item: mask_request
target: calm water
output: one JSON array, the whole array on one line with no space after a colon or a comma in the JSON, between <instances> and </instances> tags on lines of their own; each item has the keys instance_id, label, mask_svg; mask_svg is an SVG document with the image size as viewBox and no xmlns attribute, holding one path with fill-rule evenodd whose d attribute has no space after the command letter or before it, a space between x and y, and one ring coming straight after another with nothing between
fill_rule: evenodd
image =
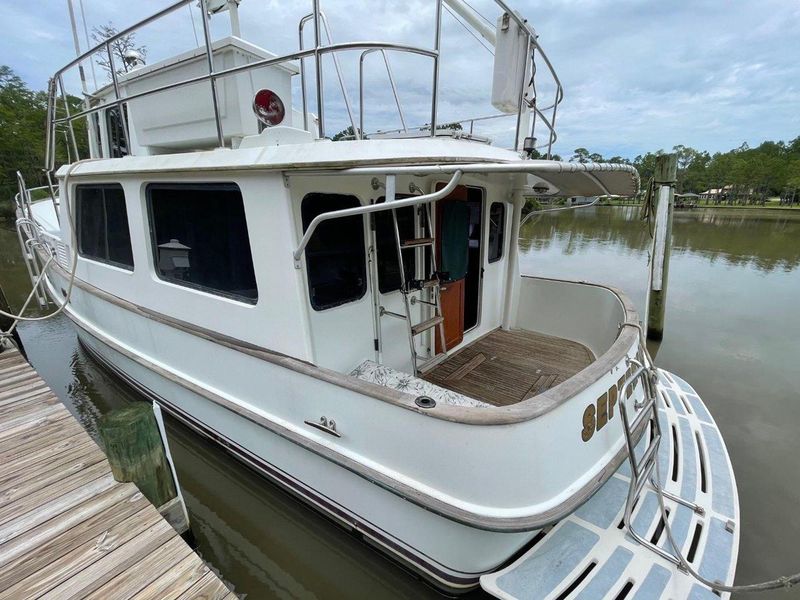
<instances>
[{"instance_id":1,"label":"calm water","mask_svg":"<svg viewBox=\"0 0 800 600\"><path fill-rule=\"evenodd\" d=\"M796 474L796 457L800 455L800 399L794 383L800 338L800 213L697 211L676 213L665 335L660 347L651 347L660 366L679 373L699 391L715 416L729 447L738 482L742 515L741 548L737 580L745 582L800 570L800 521L795 517L800 498L800 479ZM167 422L170 440L200 553L249 598L435 598L436 594L356 539L248 471L212 445L176 423ZM521 242L523 273L610 283L626 291L640 308L644 303L649 235L632 208L591 208L543 217L525 226ZM20 331L34 366L91 432L97 415L138 398L99 368L82 352L70 323L63 318L22 326ZM13 233L0 229L0 281L10 301L18 307L29 287ZM775 593L774 598L800 597L796 594Z\"/></svg>"}]
</instances>

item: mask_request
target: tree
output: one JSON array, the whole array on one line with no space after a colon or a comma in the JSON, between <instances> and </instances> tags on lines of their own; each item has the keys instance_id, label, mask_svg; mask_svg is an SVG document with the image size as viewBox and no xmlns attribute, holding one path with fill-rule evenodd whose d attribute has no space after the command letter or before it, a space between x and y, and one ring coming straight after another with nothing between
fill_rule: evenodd
<instances>
[{"instance_id":1,"label":"tree","mask_svg":"<svg viewBox=\"0 0 800 600\"><path fill-rule=\"evenodd\" d=\"M144 61L148 52L145 46L136 46L135 33L129 33L110 42L110 48L113 59L113 64L117 74L128 73L137 63L129 58L137 55ZM92 28L92 38L95 43L100 44L110 39L119 33L110 21L108 24ZM110 79L112 75L111 62L107 52L98 51L96 61L107 73Z\"/></svg>"},{"instance_id":2,"label":"tree","mask_svg":"<svg viewBox=\"0 0 800 600\"><path fill-rule=\"evenodd\" d=\"M0 216L7 218L13 217L14 211L13 198L18 189L16 171L20 172L29 188L45 184L43 173L45 146L45 129L47 102L47 93L30 90L22 80L8 66L0 66ZM55 143L56 166L75 159L65 128L56 132ZM87 130L82 119L74 122L74 132L79 152L82 157L88 156L88 139ZM81 99L68 95L66 99L72 114L82 110ZM57 97L56 104L59 109L59 116L63 116L64 97Z\"/></svg>"},{"instance_id":3,"label":"tree","mask_svg":"<svg viewBox=\"0 0 800 600\"><path fill-rule=\"evenodd\" d=\"M352 126L348 126L348 127L341 131L335 134L331 139L333 141L351 140L355 139L355 134L354 130Z\"/></svg>"},{"instance_id":4,"label":"tree","mask_svg":"<svg viewBox=\"0 0 800 600\"><path fill-rule=\"evenodd\" d=\"M573 155L569 160L571 162L576 162L585 163L590 162L590 153L586 148L580 147L575 149Z\"/></svg>"}]
</instances>

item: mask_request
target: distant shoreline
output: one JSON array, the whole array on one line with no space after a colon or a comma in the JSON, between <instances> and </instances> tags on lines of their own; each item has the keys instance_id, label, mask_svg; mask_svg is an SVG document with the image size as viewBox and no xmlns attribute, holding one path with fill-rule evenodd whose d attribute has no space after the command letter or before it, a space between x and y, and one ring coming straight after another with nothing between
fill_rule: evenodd
<instances>
[{"instance_id":1,"label":"distant shoreline","mask_svg":"<svg viewBox=\"0 0 800 600\"><path fill-rule=\"evenodd\" d=\"M704 210L708 209L737 210L759 210L782 211L800 211L800 205L790 206L784 206L772 204L758 205L740 205L718 204L702 204L689 208L676 208L676 210ZM641 202L628 202L611 200L599 203L598 206L624 207L637 207L641 206Z\"/></svg>"}]
</instances>

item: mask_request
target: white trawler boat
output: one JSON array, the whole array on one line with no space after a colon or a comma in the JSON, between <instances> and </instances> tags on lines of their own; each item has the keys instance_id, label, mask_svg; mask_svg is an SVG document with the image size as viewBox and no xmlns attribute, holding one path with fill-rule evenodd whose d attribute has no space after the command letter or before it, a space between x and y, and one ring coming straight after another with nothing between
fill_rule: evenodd
<instances>
[{"instance_id":1,"label":"white trawler boat","mask_svg":"<svg viewBox=\"0 0 800 600\"><path fill-rule=\"evenodd\" d=\"M496 26L490 26L459 0L432 0L434 44L429 48L375 41L333 43L317 1L299 24L313 29L315 45L279 57L239 38L235 2L202 2L205 42L201 48L113 77L111 84L86 96L86 109L69 115L62 105L64 75L109 47L103 43L65 66L51 78L47 145L50 198L35 203L21 181L18 228L31 274L77 326L82 343L97 359L174 416L215 440L244 462L441 588L459 592L479 585L502 598L639 598L718 597L684 572L687 564L711 581L732 583L738 547L738 502L733 474L720 433L696 392L680 379L654 367L643 345L639 316L622 292L600 285L519 275L517 242L525 195L588 196L636 193L639 175L628 165L567 163L529 157L536 147L550 158L561 86L529 23L499 0ZM440 129L437 111L442 10L451 11L495 46L492 104L516 122L512 149L500 149L463 130ZM363 135L365 81L361 70L359 121L351 123L355 140L328 140L322 59L348 53L381 53L403 125L401 132ZM410 53L430 59L431 113L425 128L407 128L389 59ZM88 122L91 157L55 168L56 138ZM231 9L233 35L212 42L207 15ZM551 102L535 97L535 82L545 73L555 84ZM122 35L190 3L181 0ZM299 76L300 107L292 107L292 79Z\"/></svg>"}]
</instances>

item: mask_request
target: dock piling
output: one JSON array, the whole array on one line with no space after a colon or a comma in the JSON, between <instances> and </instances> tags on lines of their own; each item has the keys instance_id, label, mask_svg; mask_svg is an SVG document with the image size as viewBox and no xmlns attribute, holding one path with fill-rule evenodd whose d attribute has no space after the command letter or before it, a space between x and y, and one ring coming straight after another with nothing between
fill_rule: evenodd
<instances>
[{"instance_id":1,"label":"dock piling","mask_svg":"<svg viewBox=\"0 0 800 600\"><path fill-rule=\"evenodd\" d=\"M178 491L178 487L157 420L152 406L146 403L137 403L130 406L109 412L98 420L98 429L115 480L119 482L134 482L143 494L175 528L178 532L183 534L189 529L188 518Z\"/></svg>"},{"instance_id":2,"label":"dock piling","mask_svg":"<svg viewBox=\"0 0 800 600\"><path fill-rule=\"evenodd\" d=\"M663 337L671 242L675 184L677 180L677 154L667 154L657 156L654 178L657 202L650 268L647 314L647 338L661 341Z\"/></svg>"}]
</instances>

